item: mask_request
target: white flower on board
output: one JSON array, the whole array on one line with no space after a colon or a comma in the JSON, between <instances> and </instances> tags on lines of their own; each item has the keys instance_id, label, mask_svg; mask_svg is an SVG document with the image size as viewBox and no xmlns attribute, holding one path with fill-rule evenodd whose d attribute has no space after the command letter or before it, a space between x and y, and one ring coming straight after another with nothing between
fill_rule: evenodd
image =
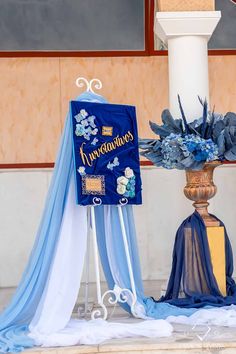
<instances>
[{"instance_id":1,"label":"white flower on board","mask_svg":"<svg viewBox=\"0 0 236 354\"><path fill-rule=\"evenodd\" d=\"M125 194L126 190L126 186L123 184L118 184L117 187L117 193L121 195Z\"/></svg>"},{"instance_id":2,"label":"white flower on board","mask_svg":"<svg viewBox=\"0 0 236 354\"><path fill-rule=\"evenodd\" d=\"M78 173L82 176L86 175L85 168L84 166L80 166L78 169Z\"/></svg>"},{"instance_id":3,"label":"white flower on board","mask_svg":"<svg viewBox=\"0 0 236 354\"><path fill-rule=\"evenodd\" d=\"M117 184L120 185L120 184L126 186L128 184L129 180L124 176L121 176L117 178Z\"/></svg>"},{"instance_id":4,"label":"white flower on board","mask_svg":"<svg viewBox=\"0 0 236 354\"><path fill-rule=\"evenodd\" d=\"M129 167L128 166L125 170L125 176L126 178L130 178L134 176L134 174L133 170Z\"/></svg>"}]
</instances>

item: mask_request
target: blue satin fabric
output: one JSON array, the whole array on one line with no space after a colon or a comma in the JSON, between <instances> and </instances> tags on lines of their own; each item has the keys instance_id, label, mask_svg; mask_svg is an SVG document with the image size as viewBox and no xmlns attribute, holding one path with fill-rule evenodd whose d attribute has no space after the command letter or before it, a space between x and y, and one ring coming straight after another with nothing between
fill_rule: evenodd
<instances>
[{"instance_id":1,"label":"blue satin fabric","mask_svg":"<svg viewBox=\"0 0 236 354\"><path fill-rule=\"evenodd\" d=\"M166 295L159 300L161 302L167 302L170 304L181 307L190 308L200 308L206 306L212 306L219 307L234 304L236 304L236 285L232 277L233 271L233 255L231 246L224 224L218 219L220 221L220 225L224 227L225 235L225 246L226 268L226 282L227 296L222 296L220 292L213 272L209 248L208 244L206 227L201 217L198 212L194 212L190 217L183 221L177 232L174 246L172 268L168 284ZM183 290L185 294L185 298L180 298L181 283L185 276L185 272L189 271L184 266L185 253L184 240L186 228L191 228L192 241L193 243L193 234L197 235L200 257L200 264L204 271L205 280L208 289L207 293L195 292L189 290L187 284L185 284Z\"/></svg>"}]
</instances>

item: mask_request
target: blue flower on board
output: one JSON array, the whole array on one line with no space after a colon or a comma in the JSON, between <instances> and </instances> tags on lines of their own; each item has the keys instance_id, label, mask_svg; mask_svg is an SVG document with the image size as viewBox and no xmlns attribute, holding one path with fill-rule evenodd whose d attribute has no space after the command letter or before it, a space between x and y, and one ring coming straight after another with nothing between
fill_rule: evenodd
<instances>
[{"instance_id":1,"label":"blue flower on board","mask_svg":"<svg viewBox=\"0 0 236 354\"><path fill-rule=\"evenodd\" d=\"M88 117L88 121L89 125L93 128L96 128L96 123L95 125L94 121L96 117L93 115Z\"/></svg>"},{"instance_id":2,"label":"blue flower on board","mask_svg":"<svg viewBox=\"0 0 236 354\"><path fill-rule=\"evenodd\" d=\"M92 130L91 131L92 136L93 135L97 135L98 131L98 129L96 128Z\"/></svg>"},{"instance_id":3,"label":"blue flower on board","mask_svg":"<svg viewBox=\"0 0 236 354\"><path fill-rule=\"evenodd\" d=\"M85 127L89 125L88 121L85 119L82 121L81 120L81 125L83 125Z\"/></svg>"},{"instance_id":4,"label":"blue flower on board","mask_svg":"<svg viewBox=\"0 0 236 354\"><path fill-rule=\"evenodd\" d=\"M96 146L96 145L99 140L95 137L91 143L92 145Z\"/></svg>"},{"instance_id":5,"label":"blue flower on board","mask_svg":"<svg viewBox=\"0 0 236 354\"><path fill-rule=\"evenodd\" d=\"M74 117L78 123L80 122L88 116L88 114L85 109L81 109L79 114L75 115Z\"/></svg>"},{"instance_id":6,"label":"blue flower on board","mask_svg":"<svg viewBox=\"0 0 236 354\"><path fill-rule=\"evenodd\" d=\"M92 134L93 136L97 135L98 131L95 121L96 117L93 115L89 116L88 112L84 109L81 109L79 113L73 117L75 118L77 123L75 132L76 136L82 136L87 140L89 141Z\"/></svg>"},{"instance_id":7,"label":"blue flower on board","mask_svg":"<svg viewBox=\"0 0 236 354\"><path fill-rule=\"evenodd\" d=\"M110 162L107 164L107 168L111 170L113 170L113 168L119 166L120 162L119 164L119 160L118 157L115 157L113 161L114 162Z\"/></svg>"}]
</instances>

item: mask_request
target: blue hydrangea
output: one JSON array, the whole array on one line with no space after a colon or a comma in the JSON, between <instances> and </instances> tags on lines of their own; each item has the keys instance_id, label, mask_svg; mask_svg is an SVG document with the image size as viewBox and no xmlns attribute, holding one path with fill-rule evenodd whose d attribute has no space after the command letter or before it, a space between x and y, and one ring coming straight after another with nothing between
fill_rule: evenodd
<instances>
[{"instance_id":1,"label":"blue hydrangea","mask_svg":"<svg viewBox=\"0 0 236 354\"><path fill-rule=\"evenodd\" d=\"M218 149L216 144L210 139L206 140L197 135L189 134L191 135L182 136L179 134L172 133L163 140L160 148L162 156L161 165L162 166L168 169L178 168L179 169L197 169L201 168L204 162L212 161L218 159Z\"/></svg>"},{"instance_id":2,"label":"blue hydrangea","mask_svg":"<svg viewBox=\"0 0 236 354\"><path fill-rule=\"evenodd\" d=\"M81 124L76 124L76 128L75 133L76 136L85 136L83 135L87 132L86 131L83 125Z\"/></svg>"},{"instance_id":3,"label":"blue hydrangea","mask_svg":"<svg viewBox=\"0 0 236 354\"><path fill-rule=\"evenodd\" d=\"M207 162L212 161L218 159L218 154L219 154L217 145L210 139L205 140L198 136L194 135L188 135L184 137L185 143L189 152L193 154L195 161L202 162Z\"/></svg>"},{"instance_id":4,"label":"blue hydrangea","mask_svg":"<svg viewBox=\"0 0 236 354\"><path fill-rule=\"evenodd\" d=\"M165 138L162 142L160 147L162 155L162 160L161 165L167 169L180 168L179 163L186 158L189 157L190 153L187 148L188 147L184 144L184 140L183 138L180 134L176 134L172 133L170 135Z\"/></svg>"}]
</instances>

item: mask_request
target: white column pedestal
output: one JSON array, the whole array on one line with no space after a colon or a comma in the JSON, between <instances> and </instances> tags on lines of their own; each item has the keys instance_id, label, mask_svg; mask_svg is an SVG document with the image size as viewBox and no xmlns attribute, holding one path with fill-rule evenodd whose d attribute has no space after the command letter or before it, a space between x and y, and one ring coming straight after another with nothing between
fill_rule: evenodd
<instances>
[{"instance_id":1,"label":"white column pedestal","mask_svg":"<svg viewBox=\"0 0 236 354\"><path fill-rule=\"evenodd\" d=\"M157 12L155 23L155 33L168 47L169 73L169 107L174 118L179 118L180 114L177 97L178 93L180 95L184 110L188 121L191 121L201 116L202 112L202 108L198 100L198 96L209 101L208 58L207 43L221 17L220 11L215 11L207 12Z\"/></svg>"}]
</instances>

